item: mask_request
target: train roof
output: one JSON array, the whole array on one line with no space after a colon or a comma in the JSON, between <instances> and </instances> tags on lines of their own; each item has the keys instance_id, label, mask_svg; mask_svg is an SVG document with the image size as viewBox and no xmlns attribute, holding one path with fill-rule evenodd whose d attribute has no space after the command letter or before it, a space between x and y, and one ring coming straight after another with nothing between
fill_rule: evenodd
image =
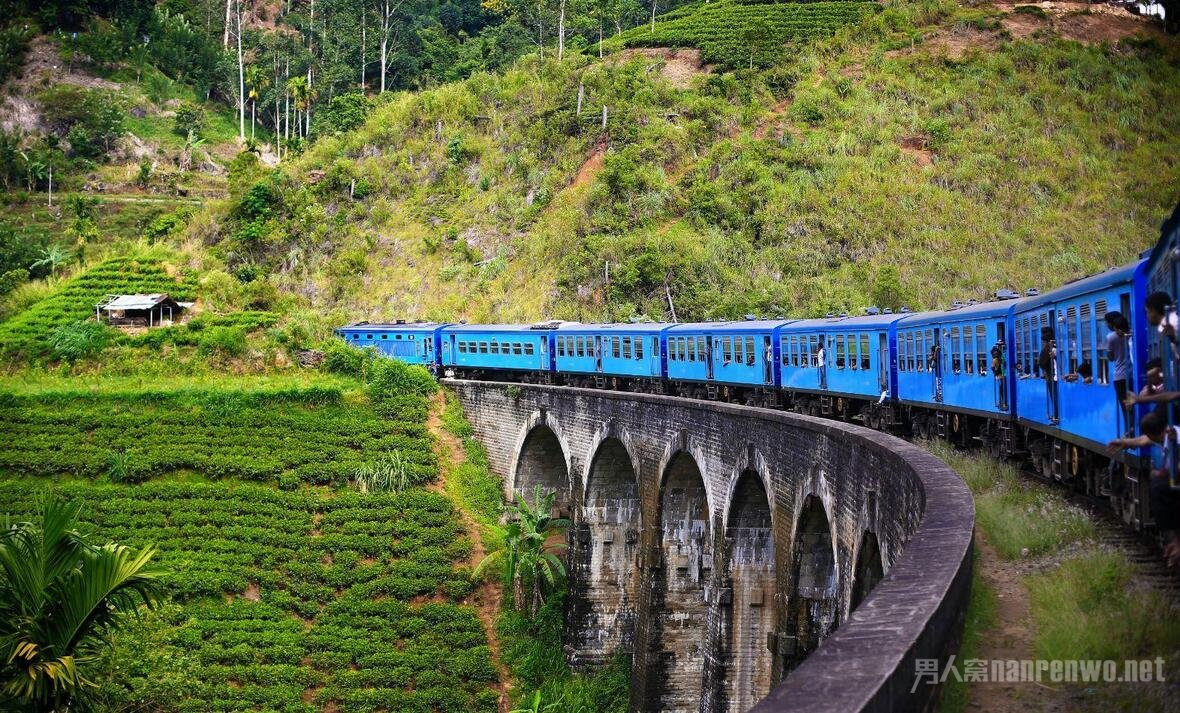
<instances>
[{"instance_id":1,"label":"train roof","mask_svg":"<svg viewBox=\"0 0 1180 713\"><path fill-rule=\"evenodd\" d=\"M1141 258L1147 259L1149 264L1153 269L1163 258L1165 253L1175 248L1180 241L1180 202L1178 202L1169 218L1165 219L1161 225L1161 232L1160 237L1156 244L1142 254Z\"/></svg>"},{"instance_id":2,"label":"train roof","mask_svg":"<svg viewBox=\"0 0 1180 713\"><path fill-rule=\"evenodd\" d=\"M1137 271L1146 264L1142 259L1067 283L1061 287L1034 297L1030 297L1023 300L1017 306L1017 310L1022 312L1030 309L1034 309L1063 300L1071 298L1132 281Z\"/></svg>"},{"instance_id":3,"label":"train roof","mask_svg":"<svg viewBox=\"0 0 1180 713\"><path fill-rule=\"evenodd\" d=\"M462 333L469 332L492 333L538 333L543 334L553 331L564 323L555 321L551 322L518 324L475 324L457 323L448 325L445 329L447 333L457 332Z\"/></svg>"},{"instance_id":4,"label":"train roof","mask_svg":"<svg viewBox=\"0 0 1180 713\"><path fill-rule=\"evenodd\" d=\"M946 310L937 310L927 311L905 315L903 321L904 325L921 324L936 321L950 321L1007 315L1011 309L1021 303L1024 299L1003 299L964 305Z\"/></svg>"},{"instance_id":5,"label":"train roof","mask_svg":"<svg viewBox=\"0 0 1180 713\"><path fill-rule=\"evenodd\" d=\"M342 330L387 330L410 331L433 331L441 327L447 326L448 323L424 322L395 322L391 323L383 322L377 322L360 321L338 328Z\"/></svg>"},{"instance_id":6,"label":"train roof","mask_svg":"<svg viewBox=\"0 0 1180 713\"><path fill-rule=\"evenodd\" d=\"M733 320L725 321L694 323L681 323L669 328L669 333L697 332L709 331L742 332L750 331L765 332L791 323L793 320Z\"/></svg>"},{"instance_id":7,"label":"train roof","mask_svg":"<svg viewBox=\"0 0 1180 713\"><path fill-rule=\"evenodd\" d=\"M658 333L677 324L673 322L604 323L606 324L566 322L556 328L562 332L592 332L609 331L643 333Z\"/></svg>"},{"instance_id":8,"label":"train roof","mask_svg":"<svg viewBox=\"0 0 1180 713\"><path fill-rule=\"evenodd\" d=\"M909 312L900 313L835 317L829 317L809 319L794 321L789 324L789 329L793 331L801 329L836 328L836 329L848 327L855 328L865 328L886 327L913 314Z\"/></svg>"}]
</instances>

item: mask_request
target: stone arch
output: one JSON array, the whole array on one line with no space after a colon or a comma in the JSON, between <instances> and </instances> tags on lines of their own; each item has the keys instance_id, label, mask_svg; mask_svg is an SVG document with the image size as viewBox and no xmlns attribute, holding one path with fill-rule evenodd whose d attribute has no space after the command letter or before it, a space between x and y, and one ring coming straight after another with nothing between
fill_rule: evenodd
<instances>
[{"instance_id":1,"label":"stone arch","mask_svg":"<svg viewBox=\"0 0 1180 713\"><path fill-rule=\"evenodd\" d=\"M703 693L708 613L705 592L712 570L712 535L710 521L711 511L705 479L697 458L687 449L678 449L670 454L662 471L659 498L659 548L655 563L657 570L651 594L654 622L653 651L651 657L654 701L650 701L649 709L667 711L696 711Z\"/></svg>"},{"instance_id":2,"label":"stone arch","mask_svg":"<svg viewBox=\"0 0 1180 713\"><path fill-rule=\"evenodd\" d=\"M535 487L540 486L543 491L556 493L555 506L558 512L569 513L572 488L569 453L558 422L547 411L538 411L530 416L517 443L512 469L512 495L523 494L531 498Z\"/></svg>"},{"instance_id":3,"label":"stone arch","mask_svg":"<svg viewBox=\"0 0 1180 713\"><path fill-rule=\"evenodd\" d=\"M633 647L640 573L635 565L639 551L641 519L637 461L622 434L612 429L598 439L588 458L579 532L578 553L581 583L575 617L576 622L574 662L578 664L603 664L618 650L633 651Z\"/></svg>"},{"instance_id":4,"label":"stone arch","mask_svg":"<svg viewBox=\"0 0 1180 713\"><path fill-rule=\"evenodd\" d=\"M735 477L727 508L725 549L725 579L720 599L725 666L722 684L724 710L739 713L750 709L771 690L773 659L766 647L767 636L774 631L776 618L776 576L772 502L761 473L746 466Z\"/></svg>"},{"instance_id":5,"label":"stone arch","mask_svg":"<svg viewBox=\"0 0 1180 713\"><path fill-rule=\"evenodd\" d=\"M785 665L787 670L794 669L828 635L835 630L839 622L838 566L830 518L823 499L816 494L808 494L799 507L793 541L793 584L788 611L788 633L794 637L793 651L787 649Z\"/></svg>"},{"instance_id":6,"label":"stone arch","mask_svg":"<svg viewBox=\"0 0 1180 713\"><path fill-rule=\"evenodd\" d=\"M884 576L883 554L876 534L871 531L866 531L860 541L856 558L856 566L854 572L850 603L850 611L855 610Z\"/></svg>"}]
</instances>

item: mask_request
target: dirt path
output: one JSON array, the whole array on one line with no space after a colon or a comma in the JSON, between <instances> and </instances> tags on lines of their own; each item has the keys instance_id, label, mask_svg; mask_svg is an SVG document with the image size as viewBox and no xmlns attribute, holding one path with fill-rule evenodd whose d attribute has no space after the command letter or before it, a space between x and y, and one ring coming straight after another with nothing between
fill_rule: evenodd
<instances>
[{"instance_id":1,"label":"dirt path","mask_svg":"<svg viewBox=\"0 0 1180 713\"><path fill-rule=\"evenodd\" d=\"M997 597L996 627L985 632L977 657L986 660L1025 660L1034 658L1033 647L1033 627L1028 590L1022 581L1023 573L1018 564L1003 561L993 547L985 541L981 533L976 529L976 543L979 553L979 574ZM969 686L969 712L982 711L988 713L1023 713L1031 711L1056 711L1067 710L1068 706L1061 691L1039 683L974 683Z\"/></svg>"},{"instance_id":2,"label":"dirt path","mask_svg":"<svg viewBox=\"0 0 1180 713\"><path fill-rule=\"evenodd\" d=\"M493 664L498 672L498 681L495 687L499 692L499 713L507 713L511 688L509 671L502 661L500 655L501 647L495 629L495 621L501 606L503 595L502 587L498 581L486 580L480 584L470 598L486 632ZM448 480L454 467L466 461L466 454L460 441L443 427L440 414L445 406L445 395L440 391L433 400L427 420L428 429L435 439L435 450L439 464L441 478L428 486L429 490L451 497L448 491ZM473 545L468 565L475 567L486 555L486 549L482 541L480 527L462 507L451 499Z\"/></svg>"}]
</instances>

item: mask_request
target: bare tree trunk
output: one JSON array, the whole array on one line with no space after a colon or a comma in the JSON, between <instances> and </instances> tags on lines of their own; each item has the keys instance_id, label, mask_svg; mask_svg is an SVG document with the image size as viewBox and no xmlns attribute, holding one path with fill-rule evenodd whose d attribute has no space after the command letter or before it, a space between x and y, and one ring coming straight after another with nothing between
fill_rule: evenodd
<instances>
[{"instance_id":1,"label":"bare tree trunk","mask_svg":"<svg viewBox=\"0 0 1180 713\"><path fill-rule=\"evenodd\" d=\"M603 57L603 23L600 19L599 26L599 32L598 55L601 60Z\"/></svg>"},{"instance_id":2,"label":"bare tree trunk","mask_svg":"<svg viewBox=\"0 0 1180 713\"><path fill-rule=\"evenodd\" d=\"M236 0L237 4L237 27L236 38L239 82L238 104L239 112L239 132L240 138L244 141L245 137L244 128L244 107L245 103L243 51L242 50L242 15L241 0Z\"/></svg>"},{"instance_id":3,"label":"bare tree trunk","mask_svg":"<svg viewBox=\"0 0 1180 713\"><path fill-rule=\"evenodd\" d=\"M367 29L366 25L367 15L367 7L362 3L362 38L361 55L360 78L360 87L362 94L365 92L365 78Z\"/></svg>"},{"instance_id":4,"label":"bare tree trunk","mask_svg":"<svg viewBox=\"0 0 1180 713\"><path fill-rule=\"evenodd\" d=\"M310 135L310 129L312 97L312 90L313 74L311 66L309 64L307 78L307 95L305 99L305 105L304 112L306 124L306 130L304 134L305 137Z\"/></svg>"},{"instance_id":5,"label":"bare tree trunk","mask_svg":"<svg viewBox=\"0 0 1180 713\"><path fill-rule=\"evenodd\" d=\"M231 22L231 9L233 0L226 0L225 21L223 35L223 49L228 49L229 35L229 30Z\"/></svg>"},{"instance_id":6,"label":"bare tree trunk","mask_svg":"<svg viewBox=\"0 0 1180 713\"><path fill-rule=\"evenodd\" d=\"M256 111L256 99L251 99L251 139L255 139L256 127L255 115Z\"/></svg>"},{"instance_id":7,"label":"bare tree trunk","mask_svg":"<svg viewBox=\"0 0 1180 713\"><path fill-rule=\"evenodd\" d=\"M577 105L576 116L580 118L581 113L583 105L584 97L584 84L580 82L579 85L577 97Z\"/></svg>"},{"instance_id":8,"label":"bare tree trunk","mask_svg":"<svg viewBox=\"0 0 1180 713\"><path fill-rule=\"evenodd\" d=\"M655 33L656 16L657 0L652 0L651 28L651 32Z\"/></svg>"},{"instance_id":9,"label":"bare tree trunk","mask_svg":"<svg viewBox=\"0 0 1180 713\"><path fill-rule=\"evenodd\" d=\"M566 0L560 0L559 7L558 30L558 43L557 58L559 62L563 59L564 53L565 23Z\"/></svg>"}]
</instances>

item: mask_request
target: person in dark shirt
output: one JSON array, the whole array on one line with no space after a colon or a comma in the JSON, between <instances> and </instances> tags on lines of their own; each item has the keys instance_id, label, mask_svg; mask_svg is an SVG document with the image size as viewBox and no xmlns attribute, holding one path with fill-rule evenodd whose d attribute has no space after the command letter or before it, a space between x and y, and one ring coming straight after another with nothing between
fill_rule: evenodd
<instances>
[{"instance_id":1,"label":"person in dark shirt","mask_svg":"<svg viewBox=\"0 0 1180 713\"><path fill-rule=\"evenodd\" d=\"M1038 366L1046 383L1046 391L1050 406L1050 423L1059 423L1057 400L1058 396L1057 387L1058 377L1056 340L1052 327L1044 327L1041 332L1042 348L1038 356Z\"/></svg>"},{"instance_id":2,"label":"person in dark shirt","mask_svg":"<svg viewBox=\"0 0 1180 713\"><path fill-rule=\"evenodd\" d=\"M1130 434L1133 421L1133 411L1124 404L1128 397L1132 374L1131 351L1129 347L1130 325L1126 317L1116 310L1105 313L1104 320L1109 330L1106 340L1106 349L1111 371L1110 377L1114 389L1117 407L1122 419L1119 433Z\"/></svg>"},{"instance_id":3,"label":"person in dark shirt","mask_svg":"<svg viewBox=\"0 0 1180 713\"><path fill-rule=\"evenodd\" d=\"M1168 425L1166 416L1158 410L1145 415L1139 422L1141 436L1117 438L1108 444L1108 451L1113 455L1124 449L1151 447L1157 451L1152 460L1159 466L1152 470L1149 488L1150 506L1157 526L1167 541L1164 552L1169 564L1174 566L1180 563L1180 491L1171 487L1172 460L1178 433L1177 427Z\"/></svg>"}]
</instances>

